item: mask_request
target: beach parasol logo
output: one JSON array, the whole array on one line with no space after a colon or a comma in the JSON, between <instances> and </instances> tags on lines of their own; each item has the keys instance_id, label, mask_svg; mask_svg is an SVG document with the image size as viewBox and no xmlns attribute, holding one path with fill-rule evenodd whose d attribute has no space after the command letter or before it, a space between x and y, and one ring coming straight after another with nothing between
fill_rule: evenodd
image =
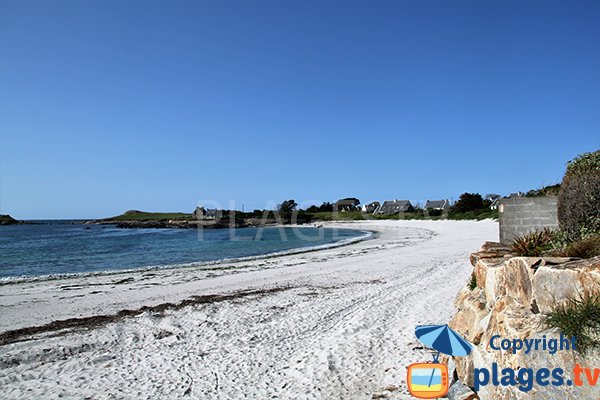
<instances>
[{"instance_id":1,"label":"beach parasol logo","mask_svg":"<svg viewBox=\"0 0 600 400\"><path fill-rule=\"evenodd\" d=\"M427 399L439 398L445 396L449 388L448 369L446 365L439 363L439 355L442 353L450 356L463 357L471 353L473 346L459 334L450 328L447 324L442 325L427 325L417 326L415 330L416 337L426 346L436 351L433 356L433 362L416 363L409 365L407 373L407 385L410 393L415 397Z\"/></svg>"}]
</instances>

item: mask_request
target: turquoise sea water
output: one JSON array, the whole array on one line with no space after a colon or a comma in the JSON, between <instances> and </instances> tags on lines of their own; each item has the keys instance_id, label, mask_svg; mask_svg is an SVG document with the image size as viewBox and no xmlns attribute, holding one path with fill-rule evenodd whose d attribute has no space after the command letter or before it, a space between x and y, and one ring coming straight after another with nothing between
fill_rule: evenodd
<instances>
[{"instance_id":1,"label":"turquoise sea water","mask_svg":"<svg viewBox=\"0 0 600 400\"><path fill-rule=\"evenodd\" d=\"M0 226L0 279L4 280L25 277L79 273L88 273L154 267L169 266L234 258L258 256L272 253L287 252L310 247L332 245L364 236L367 232L357 230L322 228L275 228L205 229L200 231L193 229L122 229L109 225L86 225L63 221L54 221L31 225Z\"/></svg>"}]
</instances>

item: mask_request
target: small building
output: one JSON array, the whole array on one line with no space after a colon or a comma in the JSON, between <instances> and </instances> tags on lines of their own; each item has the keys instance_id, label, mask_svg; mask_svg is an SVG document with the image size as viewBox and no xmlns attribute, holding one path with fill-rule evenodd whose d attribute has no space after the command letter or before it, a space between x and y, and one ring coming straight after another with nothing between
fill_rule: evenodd
<instances>
[{"instance_id":1,"label":"small building","mask_svg":"<svg viewBox=\"0 0 600 400\"><path fill-rule=\"evenodd\" d=\"M499 200L498 205L499 237L501 243L510 245L515 238L529 233L547 228L552 229L558 228L557 206L558 202L558 196L536 197L530 197L516 196L514 197L506 197Z\"/></svg>"},{"instance_id":2,"label":"small building","mask_svg":"<svg viewBox=\"0 0 600 400\"><path fill-rule=\"evenodd\" d=\"M427 200L424 209L431 210L435 210L446 211L450 208L450 204L448 200L446 199L444 200Z\"/></svg>"},{"instance_id":3,"label":"small building","mask_svg":"<svg viewBox=\"0 0 600 400\"><path fill-rule=\"evenodd\" d=\"M216 219L217 217L218 211L215 209L206 209L203 207L196 207L192 214L194 218L199 220L202 219L206 220L211 219Z\"/></svg>"},{"instance_id":4,"label":"small building","mask_svg":"<svg viewBox=\"0 0 600 400\"><path fill-rule=\"evenodd\" d=\"M380 206L380 202L376 201L363 205L361 211L367 213L374 213Z\"/></svg>"},{"instance_id":5,"label":"small building","mask_svg":"<svg viewBox=\"0 0 600 400\"><path fill-rule=\"evenodd\" d=\"M204 207L198 207L198 205L192 213L192 216L196 219L201 220L199 219L204 219L205 213L206 215L206 209L205 211Z\"/></svg>"},{"instance_id":6,"label":"small building","mask_svg":"<svg viewBox=\"0 0 600 400\"><path fill-rule=\"evenodd\" d=\"M396 200L385 201L375 212L375 214L387 215L391 215L401 213L414 211L414 207L412 205L409 200L400 200L396 199Z\"/></svg>"},{"instance_id":7,"label":"small building","mask_svg":"<svg viewBox=\"0 0 600 400\"><path fill-rule=\"evenodd\" d=\"M359 210L358 204L359 205L360 204L360 200L356 198L345 198L337 201L333 206L334 211L355 211Z\"/></svg>"}]
</instances>

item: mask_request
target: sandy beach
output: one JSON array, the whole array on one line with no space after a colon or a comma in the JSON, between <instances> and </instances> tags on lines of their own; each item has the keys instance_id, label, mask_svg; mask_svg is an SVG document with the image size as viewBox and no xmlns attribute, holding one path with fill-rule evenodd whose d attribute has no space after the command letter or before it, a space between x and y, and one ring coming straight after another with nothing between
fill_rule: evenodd
<instances>
[{"instance_id":1,"label":"sandy beach","mask_svg":"<svg viewBox=\"0 0 600 400\"><path fill-rule=\"evenodd\" d=\"M415 325L447 323L454 310L452 302L459 289L466 284L472 269L467 256L486 240L498 240L498 223L487 221L374 221L327 224L377 232L372 239L336 248L298 254L184 268L125 273L14 284L0 286L0 398L81 398L303 399L368 399L388 385L399 386L390 398L410 398L404 384L407 364L431 359L429 351L422 349L414 336Z\"/></svg>"}]
</instances>

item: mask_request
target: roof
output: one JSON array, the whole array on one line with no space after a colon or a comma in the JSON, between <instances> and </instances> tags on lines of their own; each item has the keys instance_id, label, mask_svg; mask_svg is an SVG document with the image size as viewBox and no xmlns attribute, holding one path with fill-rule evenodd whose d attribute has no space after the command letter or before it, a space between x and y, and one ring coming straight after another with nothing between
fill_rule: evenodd
<instances>
[{"instance_id":1,"label":"roof","mask_svg":"<svg viewBox=\"0 0 600 400\"><path fill-rule=\"evenodd\" d=\"M352 206L352 207L356 206L361 203L360 202L358 199L354 198L344 198L346 199L341 199L333 204L339 207L340 206Z\"/></svg>"},{"instance_id":2,"label":"roof","mask_svg":"<svg viewBox=\"0 0 600 400\"><path fill-rule=\"evenodd\" d=\"M375 213L382 214L393 214L401 212L406 212L412 209L412 205L409 200L391 200L389 201L385 201L378 209Z\"/></svg>"},{"instance_id":3,"label":"roof","mask_svg":"<svg viewBox=\"0 0 600 400\"><path fill-rule=\"evenodd\" d=\"M427 200L427 201L424 208L427 209L441 209L447 206L448 204L448 200Z\"/></svg>"}]
</instances>

